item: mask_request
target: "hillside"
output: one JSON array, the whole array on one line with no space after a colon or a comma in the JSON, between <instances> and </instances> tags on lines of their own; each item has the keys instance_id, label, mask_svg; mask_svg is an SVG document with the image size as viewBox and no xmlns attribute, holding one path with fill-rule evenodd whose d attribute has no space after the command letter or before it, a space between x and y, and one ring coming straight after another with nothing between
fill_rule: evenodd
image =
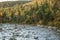
<instances>
[{"instance_id":1,"label":"hillside","mask_svg":"<svg viewBox=\"0 0 60 40\"><path fill-rule=\"evenodd\" d=\"M60 27L60 8L59 5L58 5L60 1L56 0L55 2L54 0L46 0L44 1L44 0L33 0L31 2L29 1L28 2L22 2L20 3L20 2L11 2L9 3L9 2L4 2L2 3L3 6L1 6L1 8L0 8L0 23L18 23L18 24L34 24L35 25L39 24L39 25L50 25L50 26L57 26L57 27ZM3 5L4 4L6 3L6 5ZM6 6L8 4L9 6ZM18 4L16 5L16 3ZM13 5L12 4L13 4ZM6 7L5 6L6 6ZM4 7L4 8L3 7Z\"/></svg>"}]
</instances>

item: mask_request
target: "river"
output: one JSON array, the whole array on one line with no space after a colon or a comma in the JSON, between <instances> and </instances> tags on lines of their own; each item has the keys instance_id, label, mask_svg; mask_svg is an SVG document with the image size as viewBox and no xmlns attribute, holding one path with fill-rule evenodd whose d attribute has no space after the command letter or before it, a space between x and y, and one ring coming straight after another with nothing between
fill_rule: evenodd
<instances>
[{"instance_id":1,"label":"river","mask_svg":"<svg viewBox=\"0 0 60 40\"><path fill-rule=\"evenodd\" d=\"M29 25L25 25L13 24L0 24L0 40L60 40L60 33L58 31L60 30L57 31L55 27L54 28L50 27L46 28L48 27L44 26L46 27L42 26L37 26Z\"/></svg>"}]
</instances>

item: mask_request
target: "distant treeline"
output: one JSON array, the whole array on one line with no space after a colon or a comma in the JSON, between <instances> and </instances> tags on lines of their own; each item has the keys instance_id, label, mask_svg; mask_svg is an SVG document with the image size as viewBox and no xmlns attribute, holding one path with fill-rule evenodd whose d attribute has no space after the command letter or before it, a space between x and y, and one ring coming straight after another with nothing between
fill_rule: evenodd
<instances>
[{"instance_id":1,"label":"distant treeline","mask_svg":"<svg viewBox=\"0 0 60 40\"><path fill-rule=\"evenodd\" d=\"M56 2L54 3L52 7L50 7L50 6L46 1L40 5L38 5L37 1L34 6L26 7L27 6L23 7L22 5L15 5L12 7L0 8L0 23L13 23L26 24L38 24L42 25L40 24L47 25L56 26L60 27L60 10L57 5Z\"/></svg>"},{"instance_id":2,"label":"distant treeline","mask_svg":"<svg viewBox=\"0 0 60 40\"><path fill-rule=\"evenodd\" d=\"M0 2L0 8L3 7L4 8L8 7L12 7L17 4L20 5L30 2L31 1L9 1L7 2Z\"/></svg>"}]
</instances>

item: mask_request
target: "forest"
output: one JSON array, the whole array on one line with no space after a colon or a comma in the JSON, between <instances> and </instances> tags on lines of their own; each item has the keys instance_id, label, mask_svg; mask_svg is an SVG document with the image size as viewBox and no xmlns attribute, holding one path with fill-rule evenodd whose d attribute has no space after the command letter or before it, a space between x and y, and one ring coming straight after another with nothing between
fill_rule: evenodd
<instances>
[{"instance_id":1,"label":"forest","mask_svg":"<svg viewBox=\"0 0 60 40\"><path fill-rule=\"evenodd\" d=\"M47 1L45 1L39 5L39 6L37 2L33 6L30 5L29 7L27 4L26 6L21 5L22 3L21 2L12 2L12 3L11 2L4 2L4 3L1 2L0 4L0 23L18 23L18 24L33 24L36 25L36 24L39 24L39 25L49 25L49 26L56 26L56 27L60 27L60 8L58 7L58 5L57 5L57 1L55 1L52 7L48 3ZM24 3L24 2L23 2ZM5 3L6 3L6 4Z\"/></svg>"}]
</instances>

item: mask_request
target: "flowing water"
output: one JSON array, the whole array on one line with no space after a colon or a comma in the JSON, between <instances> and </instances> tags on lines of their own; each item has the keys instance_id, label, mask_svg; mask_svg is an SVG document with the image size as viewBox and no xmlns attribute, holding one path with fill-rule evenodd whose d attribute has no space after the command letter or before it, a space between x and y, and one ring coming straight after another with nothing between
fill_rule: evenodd
<instances>
[{"instance_id":1,"label":"flowing water","mask_svg":"<svg viewBox=\"0 0 60 40\"><path fill-rule=\"evenodd\" d=\"M28 25L24 25L12 24L0 24L0 40L60 40L60 33L58 33L59 29L57 32L55 27L55 29L51 28L48 28L45 26L46 27L42 26L38 26Z\"/></svg>"}]
</instances>

